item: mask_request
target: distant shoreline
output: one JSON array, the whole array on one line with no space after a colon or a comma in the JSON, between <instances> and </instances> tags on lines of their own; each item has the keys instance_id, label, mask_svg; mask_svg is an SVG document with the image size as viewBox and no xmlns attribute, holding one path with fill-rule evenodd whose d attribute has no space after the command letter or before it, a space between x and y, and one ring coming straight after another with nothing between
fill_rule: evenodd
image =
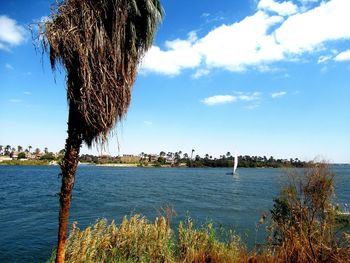
<instances>
[{"instance_id":1,"label":"distant shoreline","mask_svg":"<svg viewBox=\"0 0 350 263\"><path fill-rule=\"evenodd\" d=\"M79 166L92 166L105 167L136 168L134 167L141 168L233 168L230 166L219 167L205 166L196 166L190 167L185 165L181 165L173 166L168 164L156 165L149 164L147 165L143 165L139 163L108 163L100 164L85 162L79 162ZM59 161L32 160L7 160L0 162L0 166L59 166ZM259 169L276 168L298 168L291 166L282 166L276 167L264 166L254 167L238 166L239 169L246 168L255 168ZM335 163L331 165L342 166L346 166L350 165L350 164Z\"/></svg>"}]
</instances>

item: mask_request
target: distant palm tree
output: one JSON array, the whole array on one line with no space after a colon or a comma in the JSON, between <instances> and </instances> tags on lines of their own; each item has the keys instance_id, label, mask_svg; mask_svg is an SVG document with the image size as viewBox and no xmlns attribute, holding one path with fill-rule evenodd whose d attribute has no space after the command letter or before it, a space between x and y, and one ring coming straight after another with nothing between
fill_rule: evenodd
<instances>
[{"instance_id":1,"label":"distant palm tree","mask_svg":"<svg viewBox=\"0 0 350 263\"><path fill-rule=\"evenodd\" d=\"M4 149L3 145L0 145L0 153L2 153Z\"/></svg>"},{"instance_id":2,"label":"distant palm tree","mask_svg":"<svg viewBox=\"0 0 350 263\"><path fill-rule=\"evenodd\" d=\"M46 146L44 149L44 153L47 154L48 154L48 148Z\"/></svg>"},{"instance_id":3,"label":"distant palm tree","mask_svg":"<svg viewBox=\"0 0 350 263\"><path fill-rule=\"evenodd\" d=\"M19 145L18 144L17 149L18 152L22 152L23 151L23 147Z\"/></svg>"},{"instance_id":4,"label":"distant palm tree","mask_svg":"<svg viewBox=\"0 0 350 263\"><path fill-rule=\"evenodd\" d=\"M196 150L192 149L191 154L191 161L193 158L193 154L195 151Z\"/></svg>"},{"instance_id":5,"label":"distant palm tree","mask_svg":"<svg viewBox=\"0 0 350 263\"><path fill-rule=\"evenodd\" d=\"M7 145L5 148L5 155L9 155L11 150L11 145Z\"/></svg>"},{"instance_id":6,"label":"distant palm tree","mask_svg":"<svg viewBox=\"0 0 350 263\"><path fill-rule=\"evenodd\" d=\"M28 146L29 152L31 152L32 146Z\"/></svg>"},{"instance_id":7,"label":"distant palm tree","mask_svg":"<svg viewBox=\"0 0 350 263\"><path fill-rule=\"evenodd\" d=\"M138 67L145 52L151 47L156 30L163 14L162 8L159 0L139 0L135 1L125 0L96 0L92 1L80 0L63 0L57 1L58 5L48 21L40 26L39 39L42 39L42 45L45 50L49 50L51 66L54 70L56 63L61 63L67 72L67 96L69 105L68 128L68 136L65 147L65 155L61 163L62 175L62 183L60 197L60 203L58 241L56 262L64 262L65 251L64 247L66 236L71 198L79 156L80 148L83 142L90 148L93 142L100 144L105 143L111 130L126 114L130 103L131 89L135 81Z\"/></svg>"}]
</instances>

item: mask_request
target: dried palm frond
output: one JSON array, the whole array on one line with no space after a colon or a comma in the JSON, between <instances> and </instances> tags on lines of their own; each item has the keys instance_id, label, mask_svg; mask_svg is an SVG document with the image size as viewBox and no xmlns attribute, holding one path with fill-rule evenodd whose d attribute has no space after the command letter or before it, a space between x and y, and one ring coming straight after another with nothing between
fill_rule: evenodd
<instances>
[{"instance_id":1,"label":"dried palm frond","mask_svg":"<svg viewBox=\"0 0 350 263\"><path fill-rule=\"evenodd\" d=\"M52 11L51 19L45 22L39 33L42 45L45 51L49 52L51 65L54 70L57 65L62 65L67 74L67 97L70 109L74 112L74 124L83 141L90 147L93 142L104 143L110 131L126 114L131 98L131 89L134 83L140 61L145 52L151 45L158 25L163 15L163 11L159 0L65 0L57 2Z\"/></svg>"}]
</instances>

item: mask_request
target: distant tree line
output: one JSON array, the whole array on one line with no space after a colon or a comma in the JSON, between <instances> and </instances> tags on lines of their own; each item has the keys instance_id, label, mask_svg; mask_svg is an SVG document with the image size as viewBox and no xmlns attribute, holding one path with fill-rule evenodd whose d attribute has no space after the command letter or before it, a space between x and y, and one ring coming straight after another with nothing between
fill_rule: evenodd
<instances>
[{"instance_id":1,"label":"distant tree line","mask_svg":"<svg viewBox=\"0 0 350 263\"><path fill-rule=\"evenodd\" d=\"M268 158L266 156L260 157L262 156L253 156L245 155L243 156L238 156L238 167L253 168L269 168L292 167L304 167L306 164L306 162L301 161L297 158L293 159L294 158L288 159L276 159L272 156ZM233 167L234 157L230 155L228 156L223 155L218 158L211 158L207 157L207 156L203 158L197 155L193 161L189 160L188 159L187 163L189 167Z\"/></svg>"},{"instance_id":2,"label":"distant tree line","mask_svg":"<svg viewBox=\"0 0 350 263\"><path fill-rule=\"evenodd\" d=\"M5 145L0 145L0 156L4 156L9 157L15 159L24 159L28 158L30 159L47 160L49 161L54 160L58 160L63 157L62 156L64 152L64 150L62 150L57 153L50 152L48 148L46 146L42 151L39 147L34 149L30 144L28 147L24 148L23 146L19 145L15 147L14 147L10 145L3 146Z\"/></svg>"},{"instance_id":3,"label":"distant tree line","mask_svg":"<svg viewBox=\"0 0 350 263\"><path fill-rule=\"evenodd\" d=\"M206 154L202 157L198 155L193 156L194 150L192 150L190 155L181 151L175 152L168 152L162 151L158 154L148 154L143 152L136 156L126 158L122 156L97 156L86 154L80 155L80 162L100 164L115 163L137 163L141 166L170 166L174 167L178 166L197 167L233 167L234 158L229 151L218 158L214 158L210 155ZM275 168L284 167L305 167L306 162L301 161L297 158L285 159L276 159L272 156L268 158L265 156L253 156L245 155L243 156L238 156L238 167L254 168L265 167Z\"/></svg>"}]
</instances>

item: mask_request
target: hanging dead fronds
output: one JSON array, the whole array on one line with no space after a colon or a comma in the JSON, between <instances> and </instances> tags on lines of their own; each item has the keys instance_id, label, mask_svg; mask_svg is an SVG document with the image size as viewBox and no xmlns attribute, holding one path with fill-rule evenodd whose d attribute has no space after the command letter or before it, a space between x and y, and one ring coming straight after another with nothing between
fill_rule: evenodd
<instances>
[{"instance_id":1,"label":"hanging dead fronds","mask_svg":"<svg viewBox=\"0 0 350 263\"><path fill-rule=\"evenodd\" d=\"M57 2L52 11L51 18L40 27L39 38L45 51L49 52L51 65L54 70L58 64L63 66L67 74L67 97L70 109L78 114L72 124L77 127L83 141L90 147L93 142L104 143L110 131L117 122L121 120L126 113L130 102L131 89L135 80L138 67L142 56L152 44L153 38L163 13L159 0L65 0Z\"/></svg>"}]
</instances>

